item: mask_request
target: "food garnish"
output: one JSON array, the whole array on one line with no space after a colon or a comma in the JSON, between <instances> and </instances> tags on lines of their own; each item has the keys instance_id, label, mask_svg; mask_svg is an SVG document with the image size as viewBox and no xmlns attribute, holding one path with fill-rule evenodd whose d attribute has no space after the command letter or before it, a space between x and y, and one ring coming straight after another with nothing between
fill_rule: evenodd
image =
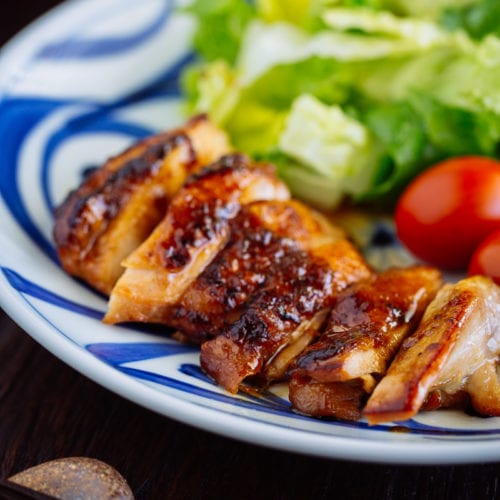
<instances>
[{"instance_id":1,"label":"food garnish","mask_svg":"<svg viewBox=\"0 0 500 500\"><path fill-rule=\"evenodd\" d=\"M287 182L295 196L322 208L334 208L344 201L391 206L412 179L430 166L449 157L469 155L498 156L500 135L500 44L497 2L490 0L448 0L416 2L409 0L341 0L324 2L309 0L261 0L251 3L235 0L213 1L195 0L187 10L196 20L195 49L199 57L184 73L183 78L188 114L205 112L228 133L235 147L258 159L268 159L277 164L279 175Z\"/></svg>"},{"instance_id":2,"label":"food garnish","mask_svg":"<svg viewBox=\"0 0 500 500\"><path fill-rule=\"evenodd\" d=\"M466 270L475 249L493 231L500 229L500 161L489 158L468 156L453 158L440 163L428 169L411 182L398 201L395 212L395 223L399 239L419 258L447 270Z\"/></svg>"}]
</instances>

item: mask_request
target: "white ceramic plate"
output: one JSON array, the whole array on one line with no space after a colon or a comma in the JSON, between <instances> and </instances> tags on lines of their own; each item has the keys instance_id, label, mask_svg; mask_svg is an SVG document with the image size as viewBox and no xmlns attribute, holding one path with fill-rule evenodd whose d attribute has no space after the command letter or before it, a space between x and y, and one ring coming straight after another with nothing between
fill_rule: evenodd
<instances>
[{"instance_id":1,"label":"white ceramic plate","mask_svg":"<svg viewBox=\"0 0 500 500\"><path fill-rule=\"evenodd\" d=\"M397 426L383 425L370 428L365 422L345 423L316 420L293 414L282 386L258 399L243 395L232 397L212 384L199 369L198 350L179 344L167 337L121 327L104 326L100 321L106 306L104 299L62 272L57 261L51 237L52 210L79 181L84 169L101 163L138 138L183 122L177 80L180 68L191 59L189 42L192 25L189 19L173 12L173 3L166 0L80 0L67 2L26 30L5 48L0 59L0 149L3 155L0 173L0 295L3 308L35 339L68 364L100 384L137 403L172 418L229 437L276 448L327 457L380 462L417 463L453 463L500 460L500 418L480 419L453 412L431 412ZM383 221L378 221L366 230L369 242L384 241L376 236L391 230ZM371 246L367 250L380 258L395 250L391 247L381 249Z\"/></svg>"}]
</instances>

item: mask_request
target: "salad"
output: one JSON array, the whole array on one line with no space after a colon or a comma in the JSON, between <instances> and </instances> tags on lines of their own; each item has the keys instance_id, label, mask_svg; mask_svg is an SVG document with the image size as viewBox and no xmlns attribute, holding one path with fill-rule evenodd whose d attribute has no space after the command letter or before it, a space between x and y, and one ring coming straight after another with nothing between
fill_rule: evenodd
<instances>
[{"instance_id":1,"label":"salad","mask_svg":"<svg viewBox=\"0 0 500 500\"><path fill-rule=\"evenodd\" d=\"M258 159L272 161L295 195L321 208L334 209L344 202L392 207L410 181L430 166L446 158L463 155L498 156L500 136L500 4L497 0L330 0L255 0L194 0L187 9L197 20L194 44L199 58L184 71L182 80L189 113L206 112L214 122L227 131L235 147Z\"/></svg>"}]
</instances>

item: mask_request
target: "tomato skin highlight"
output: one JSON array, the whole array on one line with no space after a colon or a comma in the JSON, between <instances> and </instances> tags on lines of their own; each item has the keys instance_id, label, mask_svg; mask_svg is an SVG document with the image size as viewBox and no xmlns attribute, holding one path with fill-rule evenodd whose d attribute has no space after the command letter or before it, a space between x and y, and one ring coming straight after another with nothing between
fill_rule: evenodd
<instances>
[{"instance_id":1,"label":"tomato skin highlight","mask_svg":"<svg viewBox=\"0 0 500 500\"><path fill-rule=\"evenodd\" d=\"M417 257L424 261L448 270L465 270L474 251L481 241L494 231L500 228L500 162L490 158L474 156L452 158L427 169L412 182L403 193L398 202L395 213L396 231L401 242Z\"/></svg>"},{"instance_id":2,"label":"tomato skin highlight","mask_svg":"<svg viewBox=\"0 0 500 500\"><path fill-rule=\"evenodd\" d=\"M500 285L500 230L497 230L488 236L477 248L473 254L469 266L468 273L470 276L478 274L491 277L496 283Z\"/></svg>"}]
</instances>

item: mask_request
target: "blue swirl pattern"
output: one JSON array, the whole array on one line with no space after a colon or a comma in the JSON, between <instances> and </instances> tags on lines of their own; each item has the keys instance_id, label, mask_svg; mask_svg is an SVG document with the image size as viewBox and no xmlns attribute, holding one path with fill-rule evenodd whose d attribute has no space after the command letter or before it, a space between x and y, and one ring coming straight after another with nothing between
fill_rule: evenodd
<instances>
[{"instance_id":1,"label":"blue swirl pattern","mask_svg":"<svg viewBox=\"0 0 500 500\"><path fill-rule=\"evenodd\" d=\"M35 57L38 59L43 59L60 61L63 60L77 60L93 58L106 58L122 54L128 50L133 49L143 43L147 43L149 39L163 29L165 24L172 13L173 5L173 1L166 1L162 9L152 22L141 29L130 35L111 37L105 37L94 39L88 39L78 36L57 41L46 45L40 48ZM126 4L121 7L126 8Z\"/></svg>"}]
</instances>

